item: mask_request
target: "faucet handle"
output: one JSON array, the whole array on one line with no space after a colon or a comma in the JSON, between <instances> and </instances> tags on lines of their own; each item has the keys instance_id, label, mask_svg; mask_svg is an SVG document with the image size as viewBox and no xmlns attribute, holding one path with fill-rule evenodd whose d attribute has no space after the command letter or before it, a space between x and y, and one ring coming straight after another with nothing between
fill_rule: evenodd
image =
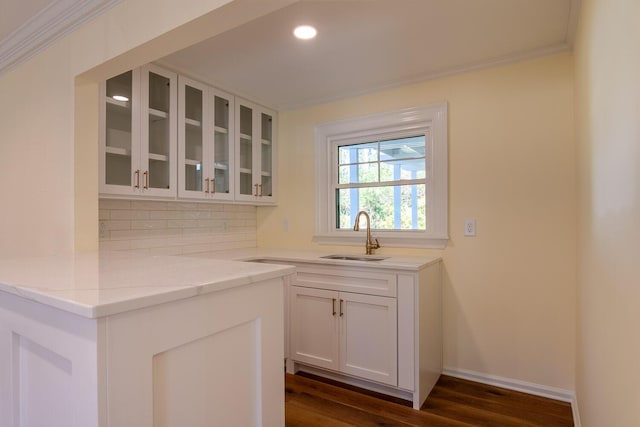
<instances>
[{"instance_id":1,"label":"faucet handle","mask_svg":"<svg viewBox=\"0 0 640 427\"><path fill-rule=\"evenodd\" d=\"M371 247L374 249L379 249L381 247L379 243L378 238L375 238L375 246Z\"/></svg>"}]
</instances>

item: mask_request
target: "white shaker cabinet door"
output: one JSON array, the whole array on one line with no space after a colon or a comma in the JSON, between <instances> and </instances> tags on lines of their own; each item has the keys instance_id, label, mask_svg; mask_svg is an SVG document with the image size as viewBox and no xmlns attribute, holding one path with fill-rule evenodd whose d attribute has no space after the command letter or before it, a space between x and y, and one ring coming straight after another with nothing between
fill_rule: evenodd
<instances>
[{"instance_id":1,"label":"white shaker cabinet door","mask_svg":"<svg viewBox=\"0 0 640 427\"><path fill-rule=\"evenodd\" d=\"M292 286L290 297L291 356L296 362L306 363L319 367L335 370L339 368L338 300L339 292Z\"/></svg>"},{"instance_id":2,"label":"white shaker cabinet door","mask_svg":"<svg viewBox=\"0 0 640 427\"><path fill-rule=\"evenodd\" d=\"M340 371L352 375L390 385L397 386L397 311L395 298L384 297L351 293L340 293L339 307L341 320L340 325Z\"/></svg>"}]
</instances>

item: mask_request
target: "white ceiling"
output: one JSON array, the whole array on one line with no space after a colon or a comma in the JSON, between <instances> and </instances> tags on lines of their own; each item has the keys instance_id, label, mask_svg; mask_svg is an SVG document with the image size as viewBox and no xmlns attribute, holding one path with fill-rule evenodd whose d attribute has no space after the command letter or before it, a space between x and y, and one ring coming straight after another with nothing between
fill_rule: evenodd
<instances>
[{"instance_id":1,"label":"white ceiling","mask_svg":"<svg viewBox=\"0 0 640 427\"><path fill-rule=\"evenodd\" d=\"M304 0L162 59L160 63L198 79L280 110L310 105L468 70L571 49L579 0ZM295 25L304 23L316 26L319 35L312 41L301 41L293 38L292 31Z\"/></svg>"},{"instance_id":2,"label":"white ceiling","mask_svg":"<svg viewBox=\"0 0 640 427\"><path fill-rule=\"evenodd\" d=\"M571 49L579 0L302 0L289 6L157 61L178 71L279 110L283 110L315 104L460 72ZM4 59L4 50L14 54L12 45L6 42L16 35L27 39L39 29L29 27L25 35L17 33L25 29L23 24L46 11L61 9L60 17L68 15L66 11L88 3L86 9L100 11L120 0L0 0L0 59L9 63L15 59ZM320 33L312 41L299 41L292 37L293 26L302 23L315 25Z\"/></svg>"}]
</instances>

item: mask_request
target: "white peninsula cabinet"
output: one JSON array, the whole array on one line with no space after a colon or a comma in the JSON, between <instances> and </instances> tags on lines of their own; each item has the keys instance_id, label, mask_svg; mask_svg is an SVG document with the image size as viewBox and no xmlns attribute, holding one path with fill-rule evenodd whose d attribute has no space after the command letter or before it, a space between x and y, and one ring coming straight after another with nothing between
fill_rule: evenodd
<instances>
[{"instance_id":1,"label":"white peninsula cabinet","mask_svg":"<svg viewBox=\"0 0 640 427\"><path fill-rule=\"evenodd\" d=\"M166 256L136 256L129 254L87 254L65 257L0 260L0 427L207 427L211 426L280 427L285 425L283 360L284 356L284 286L294 272L293 267Z\"/></svg>"},{"instance_id":2,"label":"white peninsula cabinet","mask_svg":"<svg viewBox=\"0 0 640 427\"><path fill-rule=\"evenodd\" d=\"M408 271L376 267L374 261L366 265L329 265L295 262L297 274L290 287L288 320L289 340L287 360L287 371L293 373L302 370L402 398L412 401L414 409L419 409L439 377L442 370L441 271L441 262L435 262L417 271Z\"/></svg>"},{"instance_id":3,"label":"white peninsula cabinet","mask_svg":"<svg viewBox=\"0 0 640 427\"><path fill-rule=\"evenodd\" d=\"M177 74L149 64L114 77L103 83L100 88L100 163L100 193L108 195L132 196L175 197L177 169L176 162L176 152Z\"/></svg>"}]
</instances>

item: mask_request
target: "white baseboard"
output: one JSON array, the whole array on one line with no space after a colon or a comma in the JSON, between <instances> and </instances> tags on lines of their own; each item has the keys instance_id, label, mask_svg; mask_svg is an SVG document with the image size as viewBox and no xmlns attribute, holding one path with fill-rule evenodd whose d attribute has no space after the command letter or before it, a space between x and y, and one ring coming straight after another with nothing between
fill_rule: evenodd
<instances>
[{"instance_id":1,"label":"white baseboard","mask_svg":"<svg viewBox=\"0 0 640 427\"><path fill-rule=\"evenodd\" d=\"M578 403L577 398L574 394L574 397L571 403L573 416L574 423L574 427L581 427L580 415L579 414Z\"/></svg>"},{"instance_id":2,"label":"white baseboard","mask_svg":"<svg viewBox=\"0 0 640 427\"><path fill-rule=\"evenodd\" d=\"M574 427L581 427L580 421L577 400L574 392L569 390L537 384L503 377L467 370L448 367L444 367L442 374L454 377L503 388L566 402L571 404L574 422Z\"/></svg>"}]
</instances>

